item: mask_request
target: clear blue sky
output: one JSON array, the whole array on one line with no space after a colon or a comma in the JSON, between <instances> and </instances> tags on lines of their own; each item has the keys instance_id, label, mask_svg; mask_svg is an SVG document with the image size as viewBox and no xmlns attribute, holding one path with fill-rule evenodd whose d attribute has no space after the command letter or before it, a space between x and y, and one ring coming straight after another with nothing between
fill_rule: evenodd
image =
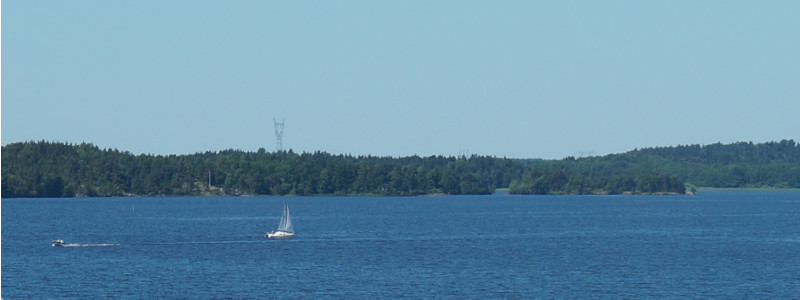
<instances>
[{"instance_id":1,"label":"clear blue sky","mask_svg":"<svg viewBox=\"0 0 800 300\"><path fill-rule=\"evenodd\" d=\"M800 1L273 1L7 1L2 1L2 143L36 140L91 144L139 153L180 154L233 148L251 151L276 148L272 119L285 120L284 147L296 151L405 156L476 154L524 158L560 158L581 152L618 153L641 147L800 139Z\"/></svg>"}]
</instances>

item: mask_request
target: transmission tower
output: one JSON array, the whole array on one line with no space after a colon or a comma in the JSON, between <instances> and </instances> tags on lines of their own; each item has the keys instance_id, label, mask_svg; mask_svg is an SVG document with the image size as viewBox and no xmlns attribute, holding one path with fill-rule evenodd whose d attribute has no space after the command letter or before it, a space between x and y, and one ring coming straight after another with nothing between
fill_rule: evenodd
<instances>
[{"instance_id":1,"label":"transmission tower","mask_svg":"<svg viewBox=\"0 0 800 300\"><path fill-rule=\"evenodd\" d=\"M277 122L273 117L274 124L274 128L276 140L276 151L281 151L283 150L282 141L285 119L280 122Z\"/></svg>"}]
</instances>

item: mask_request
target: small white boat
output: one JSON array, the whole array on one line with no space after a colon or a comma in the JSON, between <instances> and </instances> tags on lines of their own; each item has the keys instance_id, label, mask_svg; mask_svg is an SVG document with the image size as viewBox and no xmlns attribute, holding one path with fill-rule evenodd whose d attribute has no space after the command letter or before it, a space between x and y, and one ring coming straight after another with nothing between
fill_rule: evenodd
<instances>
[{"instance_id":1,"label":"small white boat","mask_svg":"<svg viewBox=\"0 0 800 300\"><path fill-rule=\"evenodd\" d=\"M277 231L273 231L268 233L267 232L267 237L270 238L287 238L293 236L294 234L293 232Z\"/></svg>"},{"instance_id":2,"label":"small white boat","mask_svg":"<svg viewBox=\"0 0 800 300\"><path fill-rule=\"evenodd\" d=\"M52 247L63 247L65 244L63 240L59 239L55 240L54 240L50 243L52 243Z\"/></svg>"},{"instance_id":3,"label":"small white boat","mask_svg":"<svg viewBox=\"0 0 800 300\"><path fill-rule=\"evenodd\" d=\"M283 213L278 229L275 231L268 232L266 235L267 238L286 238L294 236L294 233L290 215L289 209L287 204L285 202L284 206Z\"/></svg>"}]
</instances>

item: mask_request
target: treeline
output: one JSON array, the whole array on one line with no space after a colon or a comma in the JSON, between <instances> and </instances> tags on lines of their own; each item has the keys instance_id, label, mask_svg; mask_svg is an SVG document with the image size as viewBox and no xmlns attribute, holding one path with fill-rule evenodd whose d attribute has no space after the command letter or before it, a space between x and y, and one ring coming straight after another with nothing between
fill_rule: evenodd
<instances>
[{"instance_id":1,"label":"treeline","mask_svg":"<svg viewBox=\"0 0 800 300\"><path fill-rule=\"evenodd\" d=\"M488 194L499 188L508 188L512 193L533 194L571 194L684 193L686 186L711 187L755 187L800 188L800 146L791 139L778 142L700 145L639 149L620 154L580 158L568 157L561 160L525 160L473 155L456 157L434 156L424 157L414 156L398 158L367 156L335 155L322 152L298 153L291 151L268 152L263 149L253 152L229 150L182 155L137 155L114 149L103 149L91 144L70 144L41 141L14 143L2 147L2 197L143 196L190 195L414 195L437 194Z\"/></svg>"},{"instance_id":2,"label":"treeline","mask_svg":"<svg viewBox=\"0 0 800 300\"><path fill-rule=\"evenodd\" d=\"M117 150L101 149L91 144L75 145L45 142L10 143L2 148L2 197L34 197L199 195L367 195L481 194L490 194L498 187L509 186L511 175L521 173L522 165L513 160L480 156L462 157L445 157L441 156L392 158L388 157L337 155L320 152L298 154L292 151L270 152L260 149L256 152L233 150L199 153L192 155L135 155Z\"/></svg>"},{"instance_id":3,"label":"treeline","mask_svg":"<svg viewBox=\"0 0 800 300\"><path fill-rule=\"evenodd\" d=\"M536 194L602 194L641 193L645 194L662 193L685 193L684 182L690 190L696 187L737 188L800 188L800 145L791 140L756 144L743 142L724 145L719 143L702 146L698 145L636 149L625 153L594 157L579 158L569 157L562 160L540 161L529 164L525 175L511 183L510 188L511 193Z\"/></svg>"},{"instance_id":4,"label":"treeline","mask_svg":"<svg viewBox=\"0 0 800 300\"><path fill-rule=\"evenodd\" d=\"M792 140L781 140L783 141L757 144L743 142L724 145L719 143L702 146L696 145L637 149L626 153L580 159L569 159L562 161L575 171L594 177L605 177L622 175L635 177L639 174L651 173L671 176L689 184L700 187L735 188L800 188L800 145Z\"/></svg>"},{"instance_id":5,"label":"treeline","mask_svg":"<svg viewBox=\"0 0 800 300\"><path fill-rule=\"evenodd\" d=\"M534 172L522 179L510 182L509 192L513 194L637 194L686 194L686 185L679 178L663 175L643 174L635 177L629 176L608 176L588 177L581 175L568 176L563 170L554 170L539 176Z\"/></svg>"}]
</instances>

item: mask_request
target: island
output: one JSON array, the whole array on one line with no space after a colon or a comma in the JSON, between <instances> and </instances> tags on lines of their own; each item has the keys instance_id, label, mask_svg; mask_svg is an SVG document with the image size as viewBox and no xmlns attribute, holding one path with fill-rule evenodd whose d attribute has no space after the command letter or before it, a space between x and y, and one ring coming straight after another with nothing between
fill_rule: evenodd
<instances>
[{"instance_id":1,"label":"island","mask_svg":"<svg viewBox=\"0 0 800 300\"><path fill-rule=\"evenodd\" d=\"M490 194L499 188L507 188L511 194L677 194L692 193L696 187L737 188L800 188L800 146L791 139L778 142L693 145L636 149L624 153L554 160L506 158L477 155L466 156L388 157L333 154L319 151L296 153L291 150L268 152L262 148L255 151L227 150L181 155L134 154L116 149L102 149L90 143L75 144L41 141L17 142L2 146L2 197L90 197L210 195L235 196L258 195L392 195L407 196L449 194Z\"/></svg>"}]
</instances>

